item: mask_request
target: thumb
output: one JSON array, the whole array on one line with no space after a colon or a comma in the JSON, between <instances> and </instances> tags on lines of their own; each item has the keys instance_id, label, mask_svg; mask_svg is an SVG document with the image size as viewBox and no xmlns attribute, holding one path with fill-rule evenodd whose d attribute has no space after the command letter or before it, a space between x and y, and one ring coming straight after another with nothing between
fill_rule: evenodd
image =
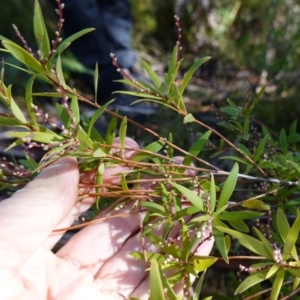
<instances>
[{"instance_id":1,"label":"thumb","mask_svg":"<svg viewBox=\"0 0 300 300\"><path fill-rule=\"evenodd\" d=\"M43 170L38 177L22 189L14 194L11 198L5 200L0 203L0 267L7 267L17 269L21 267L24 261L30 257L43 243L52 231L55 226L61 222L72 208L77 198L79 174L76 161L69 158L63 158Z\"/></svg>"}]
</instances>

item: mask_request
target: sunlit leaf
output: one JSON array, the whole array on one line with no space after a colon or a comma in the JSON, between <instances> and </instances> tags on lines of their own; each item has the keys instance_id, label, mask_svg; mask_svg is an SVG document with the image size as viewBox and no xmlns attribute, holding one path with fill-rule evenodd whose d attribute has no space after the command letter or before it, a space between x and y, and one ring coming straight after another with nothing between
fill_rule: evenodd
<instances>
[{"instance_id":1,"label":"sunlit leaf","mask_svg":"<svg viewBox=\"0 0 300 300\"><path fill-rule=\"evenodd\" d=\"M34 127L37 128L37 122L36 118L35 113L32 106L33 105L32 92L33 83L34 83L36 77L34 76L32 76L28 82L26 86L26 90L25 94L27 109L32 122Z\"/></svg>"},{"instance_id":2,"label":"sunlit leaf","mask_svg":"<svg viewBox=\"0 0 300 300\"><path fill-rule=\"evenodd\" d=\"M255 273L248 276L238 287L235 292L235 294L240 294L247 290L251 287L265 280L266 275L268 271L266 270L262 270L264 271L259 271Z\"/></svg>"},{"instance_id":3,"label":"sunlit leaf","mask_svg":"<svg viewBox=\"0 0 300 300\"><path fill-rule=\"evenodd\" d=\"M195 120L194 116L190 113L189 114L185 116L183 122L184 124L194 122Z\"/></svg>"},{"instance_id":4,"label":"sunlit leaf","mask_svg":"<svg viewBox=\"0 0 300 300\"><path fill-rule=\"evenodd\" d=\"M229 212L224 212L218 216L218 219L223 220L228 220L232 221L241 220L252 219L260 217L264 215L264 213L253 212L249 211L233 211Z\"/></svg>"},{"instance_id":5,"label":"sunlit leaf","mask_svg":"<svg viewBox=\"0 0 300 300\"><path fill-rule=\"evenodd\" d=\"M277 274L274 281L272 285L272 289L270 297L270 300L277 300L281 290L284 278L285 270L282 266L277 273Z\"/></svg>"},{"instance_id":6,"label":"sunlit leaf","mask_svg":"<svg viewBox=\"0 0 300 300\"><path fill-rule=\"evenodd\" d=\"M141 202L141 206L146 208L150 211L161 215L163 216L167 216L169 214L166 211L166 210L163 206L153 202L143 201Z\"/></svg>"},{"instance_id":7,"label":"sunlit leaf","mask_svg":"<svg viewBox=\"0 0 300 300\"><path fill-rule=\"evenodd\" d=\"M26 122L27 124L27 121L25 117L25 116L20 108L16 103L12 97L10 100L10 107L12 112L16 118L20 121L25 124Z\"/></svg>"},{"instance_id":8,"label":"sunlit leaf","mask_svg":"<svg viewBox=\"0 0 300 300\"><path fill-rule=\"evenodd\" d=\"M203 199L192 191L185 187L174 182L170 182L170 184L174 186L183 196L187 198L187 200L191 202L194 206L198 207L200 211L203 211L204 207L203 206Z\"/></svg>"},{"instance_id":9,"label":"sunlit leaf","mask_svg":"<svg viewBox=\"0 0 300 300\"><path fill-rule=\"evenodd\" d=\"M80 111L78 101L76 90L73 90L73 94L71 98L70 108L72 113L73 119L73 121L75 124L76 127L79 123L80 121Z\"/></svg>"},{"instance_id":10,"label":"sunlit leaf","mask_svg":"<svg viewBox=\"0 0 300 300\"><path fill-rule=\"evenodd\" d=\"M230 225L234 228L242 232L248 233L249 231L249 229L245 222L244 222L241 220L232 220L228 222L230 223Z\"/></svg>"},{"instance_id":11,"label":"sunlit leaf","mask_svg":"<svg viewBox=\"0 0 300 300\"><path fill-rule=\"evenodd\" d=\"M165 77L165 82L167 87L171 88L172 84L175 80L176 79L176 75L175 73L177 60L178 50L178 45L176 45L173 49L170 59L169 64L168 72Z\"/></svg>"},{"instance_id":12,"label":"sunlit leaf","mask_svg":"<svg viewBox=\"0 0 300 300\"><path fill-rule=\"evenodd\" d=\"M228 252L227 245L226 245L224 233L219 230L219 229L214 226L213 227L213 237L214 235L215 242L220 253L222 257L227 264L229 263L228 254Z\"/></svg>"},{"instance_id":13,"label":"sunlit leaf","mask_svg":"<svg viewBox=\"0 0 300 300\"><path fill-rule=\"evenodd\" d=\"M196 300L200 299L200 295L202 288L204 280L205 274L206 274L206 270L204 270L201 275L199 279L197 281L196 285L194 289L194 294L192 300Z\"/></svg>"},{"instance_id":14,"label":"sunlit leaf","mask_svg":"<svg viewBox=\"0 0 300 300\"><path fill-rule=\"evenodd\" d=\"M63 71L62 66L61 60L61 56L59 54L56 62L56 70L60 84L64 87L66 86L66 84Z\"/></svg>"},{"instance_id":15,"label":"sunlit leaf","mask_svg":"<svg viewBox=\"0 0 300 300\"><path fill-rule=\"evenodd\" d=\"M269 241L264 235L264 234L255 227L254 226L254 230L256 234L263 244L265 248L266 248L270 255L273 255L273 248Z\"/></svg>"},{"instance_id":16,"label":"sunlit leaf","mask_svg":"<svg viewBox=\"0 0 300 300\"><path fill-rule=\"evenodd\" d=\"M292 226L288 232L284 246L283 251L283 259L286 260L289 256L292 250L295 245L299 235L300 227L300 214L298 214L298 215Z\"/></svg>"},{"instance_id":17,"label":"sunlit leaf","mask_svg":"<svg viewBox=\"0 0 300 300\"><path fill-rule=\"evenodd\" d=\"M193 256L192 261L194 266L197 271L197 272L201 272L207 269L215 263L218 259L217 257L205 256Z\"/></svg>"},{"instance_id":18,"label":"sunlit leaf","mask_svg":"<svg viewBox=\"0 0 300 300\"><path fill-rule=\"evenodd\" d=\"M142 64L148 75L150 79L159 90L163 91L163 86L162 86L163 84L159 77L158 76L152 69L144 60L142 63Z\"/></svg>"},{"instance_id":19,"label":"sunlit leaf","mask_svg":"<svg viewBox=\"0 0 300 300\"><path fill-rule=\"evenodd\" d=\"M264 149L266 144L269 139L269 136L267 135L262 138L262 139L259 143L256 149L253 160L256 162L258 161L258 160L264 152Z\"/></svg>"},{"instance_id":20,"label":"sunlit leaf","mask_svg":"<svg viewBox=\"0 0 300 300\"><path fill-rule=\"evenodd\" d=\"M267 276L266 274L266 279L273 277L276 272L280 269L280 265L276 264L274 264L268 271Z\"/></svg>"},{"instance_id":21,"label":"sunlit leaf","mask_svg":"<svg viewBox=\"0 0 300 300\"><path fill-rule=\"evenodd\" d=\"M127 117L125 116L122 121L120 125L119 133L120 143L120 147L122 151L121 150L122 156L123 157L124 155L125 141L127 130Z\"/></svg>"},{"instance_id":22,"label":"sunlit leaf","mask_svg":"<svg viewBox=\"0 0 300 300\"><path fill-rule=\"evenodd\" d=\"M41 52L41 55L42 59L46 58L47 56L50 52L50 44L47 31L44 20L40 5L38 0L35 0L34 9L33 25L34 29L34 33L38 48Z\"/></svg>"},{"instance_id":23,"label":"sunlit leaf","mask_svg":"<svg viewBox=\"0 0 300 300\"><path fill-rule=\"evenodd\" d=\"M258 210L265 210L269 211L270 210L270 206L266 204L262 201L257 199L250 199L242 202L241 206L246 208Z\"/></svg>"},{"instance_id":24,"label":"sunlit leaf","mask_svg":"<svg viewBox=\"0 0 300 300\"><path fill-rule=\"evenodd\" d=\"M192 145L188 152L194 156L196 156L197 157L205 145L211 134L211 131L207 131ZM194 158L190 156L186 155L182 163L184 165L189 165L193 162Z\"/></svg>"},{"instance_id":25,"label":"sunlit leaf","mask_svg":"<svg viewBox=\"0 0 300 300\"><path fill-rule=\"evenodd\" d=\"M210 191L210 200L209 198L211 208L210 208L212 212L215 210L216 200L216 189L215 182L213 174L211 174Z\"/></svg>"},{"instance_id":26,"label":"sunlit leaf","mask_svg":"<svg viewBox=\"0 0 300 300\"><path fill-rule=\"evenodd\" d=\"M206 62L206 61L210 59L210 57L203 57L195 62L185 74L183 79L181 83L179 91L181 95L182 95L186 88L186 87L188 84L193 75L202 64Z\"/></svg>"},{"instance_id":27,"label":"sunlit leaf","mask_svg":"<svg viewBox=\"0 0 300 300\"><path fill-rule=\"evenodd\" d=\"M54 133L44 132L9 132L8 135L13 137L20 138L31 138L32 141L34 141L47 144L53 142L63 141L64 139L64 138Z\"/></svg>"},{"instance_id":28,"label":"sunlit leaf","mask_svg":"<svg viewBox=\"0 0 300 300\"><path fill-rule=\"evenodd\" d=\"M161 140L158 140L148 145L144 148L141 150L153 153L157 153L159 151L163 148L165 144L166 143ZM140 161L145 158L148 158L150 155L150 153L138 152L132 159L132 161Z\"/></svg>"},{"instance_id":29,"label":"sunlit leaf","mask_svg":"<svg viewBox=\"0 0 300 300\"><path fill-rule=\"evenodd\" d=\"M276 220L278 231L283 241L285 244L287 236L290 229L290 226L285 214L281 208L278 208L276 216ZM291 253L294 259L298 261L298 256L297 252L296 247L293 247L291 251Z\"/></svg>"},{"instance_id":30,"label":"sunlit leaf","mask_svg":"<svg viewBox=\"0 0 300 300\"><path fill-rule=\"evenodd\" d=\"M217 206L217 209L221 208L222 206L226 205L230 198L234 190L237 181L239 168L237 163L235 163L228 177L225 182L221 192Z\"/></svg>"},{"instance_id":31,"label":"sunlit leaf","mask_svg":"<svg viewBox=\"0 0 300 300\"><path fill-rule=\"evenodd\" d=\"M88 129L87 134L90 137L92 129L95 123L102 114L107 107L108 106L115 100L111 100L109 101L103 105L94 112L92 117L91 118Z\"/></svg>"},{"instance_id":32,"label":"sunlit leaf","mask_svg":"<svg viewBox=\"0 0 300 300\"><path fill-rule=\"evenodd\" d=\"M56 55L59 54L61 54L63 50L65 50L71 43L79 38L84 35L96 29L94 28L88 28L80 31L63 40L57 48L55 53L54 54L52 58Z\"/></svg>"},{"instance_id":33,"label":"sunlit leaf","mask_svg":"<svg viewBox=\"0 0 300 300\"><path fill-rule=\"evenodd\" d=\"M44 69L38 60L37 60L28 52L18 45L12 42L5 40L1 42L3 45L11 54L13 56L19 61L38 73L45 73Z\"/></svg>"},{"instance_id":34,"label":"sunlit leaf","mask_svg":"<svg viewBox=\"0 0 300 300\"><path fill-rule=\"evenodd\" d=\"M279 139L279 144L284 155L286 155L288 150L287 139L286 134L284 129L283 128L280 132Z\"/></svg>"},{"instance_id":35,"label":"sunlit leaf","mask_svg":"<svg viewBox=\"0 0 300 300\"><path fill-rule=\"evenodd\" d=\"M245 234L228 228L218 226L219 230L228 234L238 239L241 245L253 252L261 256L263 256L269 259L273 260L273 256L267 251L263 244L263 243L256 239L251 236Z\"/></svg>"}]
</instances>

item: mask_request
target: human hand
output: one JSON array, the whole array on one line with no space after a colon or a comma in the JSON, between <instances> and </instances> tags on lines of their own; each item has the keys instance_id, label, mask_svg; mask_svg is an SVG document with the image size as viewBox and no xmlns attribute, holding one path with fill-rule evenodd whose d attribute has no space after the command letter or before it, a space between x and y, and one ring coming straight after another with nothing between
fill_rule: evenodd
<instances>
[{"instance_id":1,"label":"human hand","mask_svg":"<svg viewBox=\"0 0 300 300\"><path fill-rule=\"evenodd\" d=\"M64 247L55 254L50 250L61 237L60 233L53 233L54 229L68 227L86 204L78 206L76 202L78 191L79 174L76 161L68 158L63 158L42 171L38 177L24 188L16 193L10 198L0 202L0 299L14 299L18 300L33 299L106 299L126 299L129 295L146 300L149 296L145 262L132 258L129 253L133 251L141 251L142 246L138 238L139 228L139 214L132 214L130 218L125 216L132 209L126 206L121 210L125 217L111 218L96 225L87 226L71 238ZM208 241L206 247L202 249L201 255L208 255L213 242ZM104 174L108 181L116 179L111 174L111 169L109 174ZM107 211L102 211L98 217L106 216ZM119 172L116 166L115 173Z\"/></svg>"}]
</instances>

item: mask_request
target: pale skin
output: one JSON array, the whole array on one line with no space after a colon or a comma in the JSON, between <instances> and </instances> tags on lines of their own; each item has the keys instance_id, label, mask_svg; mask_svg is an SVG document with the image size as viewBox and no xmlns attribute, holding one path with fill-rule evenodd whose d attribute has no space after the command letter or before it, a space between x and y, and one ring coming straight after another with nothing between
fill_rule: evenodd
<instances>
[{"instance_id":1,"label":"pale skin","mask_svg":"<svg viewBox=\"0 0 300 300\"><path fill-rule=\"evenodd\" d=\"M84 299L104 299L111 300L126 299L129 295L143 299L148 299L149 295L148 284L148 277L145 271L145 262L132 258L129 253L133 251L142 251L141 241L138 237L139 229L139 214L133 214L129 216L130 208L126 207L121 210L113 213L124 213L124 217L111 218L93 225L89 225L76 234L55 254L50 251L63 234L53 232L53 230L70 226L77 215L91 205L90 200L80 205L76 202L78 193L79 173L76 160L68 158L63 158L43 170L38 177L21 190L17 192L10 198L0 203L0 299L22 300L61 299L75 300ZM198 249L200 255L209 255L213 243L212 239ZM106 216L107 212L103 211L100 216Z\"/></svg>"}]
</instances>

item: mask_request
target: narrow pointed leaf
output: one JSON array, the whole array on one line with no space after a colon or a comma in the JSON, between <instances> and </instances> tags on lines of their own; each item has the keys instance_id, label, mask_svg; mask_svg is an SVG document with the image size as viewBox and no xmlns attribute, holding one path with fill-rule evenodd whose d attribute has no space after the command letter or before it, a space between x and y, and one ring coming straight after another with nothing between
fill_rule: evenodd
<instances>
[{"instance_id":1,"label":"narrow pointed leaf","mask_svg":"<svg viewBox=\"0 0 300 300\"><path fill-rule=\"evenodd\" d=\"M207 131L192 145L188 152L194 156L196 156L197 157L205 145L211 134L211 131ZM193 162L194 158L190 156L186 155L182 163L184 165L189 165Z\"/></svg>"},{"instance_id":2,"label":"narrow pointed leaf","mask_svg":"<svg viewBox=\"0 0 300 300\"><path fill-rule=\"evenodd\" d=\"M144 60L142 63L142 64L148 75L151 80L158 89L161 90L163 82L162 84L162 82L158 76L152 69Z\"/></svg>"},{"instance_id":3,"label":"narrow pointed leaf","mask_svg":"<svg viewBox=\"0 0 300 300\"><path fill-rule=\"evenodd\" d=\"M32 90L33 84L35 80L36 77L34 76L32 76L28 82L26 88L25 96L26 100L27 109L32 122L34 127L36 128L38 127L36 118L32 105L33 105Z\"/></svg>"},{"instance_id":4,"label":"narrow pointed leaf","mask_svg":"<svg viewBox=\"0 0 300 300\"><path fill-rule=\"evenodd\" d=\"M34 23L34 33L38 48L41 52L42 59L44 59L49 54L50 50L50 45L48 35L43 16L40 5L38 0L35 0L34 9L34 19L33 17Z\"/></svg>"},{"instance_id":5,"label":"narrow pointed leaf","mask_svg":"<svg viewBox=\"0 0 300 300\"><path fill-rule=\"evenodd\" d=\"M8 41L2 41L3 46L10 52L12 56L13 56L19 61L27 66L31 69L39 73L45 73L45 71L41 64L28 52L18 45L12 42Z\"/></svg>"},{"instance_id":6,"label":"narrow pointed leaf","mask_svg":"<svg viewBox=\"0 0 300 300\"><path fill-rule=\"evenodd\" d=\"M215 210L216 202L216 189L215 182L213 174L211 174L210 191L210 200L209 198L211 208L210 208L212 212Z\"/></svg>"},{"instance_id":7,"label":"narrow pointed leaf","mask_svg":"<svg viewBox=\"0 0 300 300\"><path fill-rule=\"evenodd\" d=\"M263 256L269 259L273 260L273 256L267 251L263 244L263 243L256 239L251 236L245 234L228 228L218 226L219 230L228 234L238 239L241 245L253 252L261 256Z\"/></svg>"},{"instance_id":8,"label":"narrow pointed leaf","mask_svg":"<svg viewBox=\"0 0 300 300\"><path fill-rule=\"evenodd\" d=\"M286 237L286 239L283 250L283 259L286 260L289 256L292 250L295 245L299 235L300 227L300 213L298 213L298 215L292 226L289 231Z\"/></svg>"},{"instance_id":9,"label":"narrow pointed leaf","mask_svg":"<svg viewBox=\"0 0 300 300\"><path fill-rule=\"evenodd\" d=\"M270 300L277 300L281 290L284 278L285 271L284 268L280 268L278 272L272 285L272 289L270 297Z\"/></svg>"},{"instance_id":10,"label":"narrow pointed leaf","mask_svg":"<svg viewBox=\"0 0 300 300\"><path fill-rule=\"evenodd\" d=\"M222 206L226 205L230 198L234 190L237 181L239 168L237 163L235 163L227 179L226 180L221 192L217 207L217 209L221 208Z\"/></svg>"},{"instance_id":11,"label":"narrow pointed leaf","mask_svg":"<svg viewBox=\"0 0 300 300\"><path fill-rule=\"evenodd\" d=\"M247 290L253 286L265 280L266 275L268 271L266 270L258 272L257 272L247 277L239 286L235 292L235 294L240 294Z\"/></svg>"},{"instance_id":12,"label":"narrow pointed leaf","mask_svg":"<svg viewBox=\"0 0 300 300\"><path fill-rule=\"evenodd\" d=\"M181 95L182 95L186 88L186 87L188 84L193 75L197 70L200 66L208 60L211 58L209 57L205 57L196 61L186 73L181 83L179 91Z\"/></svg>"},{"instance_id":13,"label":"narrow pointed leaf","mask_svg":"<svg viewBox=\"0 0 300 300\"><path fill-rule=\"evenodd\" d=\"M195 194L196 193L192 191L185 187L174 182L170 182L170 184L174 186L183 196L187 198L187 200L191 202L194 206L198 207L200 211L203 211L204 207L203 206L203 199L201 199L201 197Z\"/></svg>"}]
</instances>

